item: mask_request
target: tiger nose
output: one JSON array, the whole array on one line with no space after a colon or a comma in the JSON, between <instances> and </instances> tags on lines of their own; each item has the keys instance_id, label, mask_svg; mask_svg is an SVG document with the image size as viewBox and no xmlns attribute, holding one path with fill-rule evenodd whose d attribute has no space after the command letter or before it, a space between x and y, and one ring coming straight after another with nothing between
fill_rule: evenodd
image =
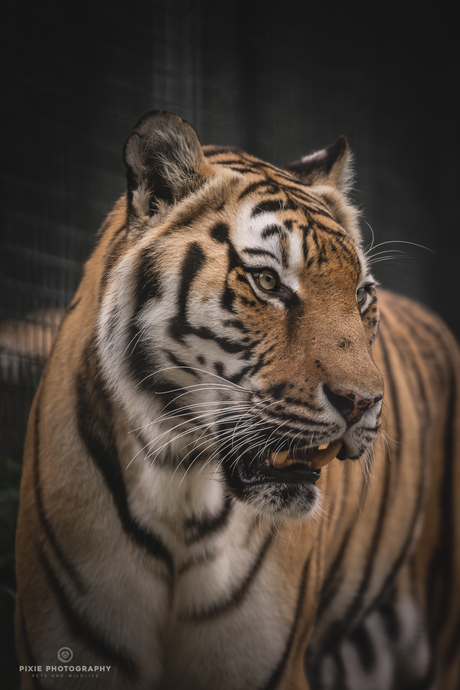
<instances>
[{"instance_id":1,"label":"tiger nose","mask_svg":"<svg viewBox=\"0 0 460 690\"><path fill-rule=\"evenodd\" d=\"M349 390L334 392L324 383L324 391L328 399L335 408L339 411L342 416L349 424L353 424L359 421L365 412L371 408L382 399L382 395L371 397L364 397L353 391Z\"/></svg>"}]
</instances>

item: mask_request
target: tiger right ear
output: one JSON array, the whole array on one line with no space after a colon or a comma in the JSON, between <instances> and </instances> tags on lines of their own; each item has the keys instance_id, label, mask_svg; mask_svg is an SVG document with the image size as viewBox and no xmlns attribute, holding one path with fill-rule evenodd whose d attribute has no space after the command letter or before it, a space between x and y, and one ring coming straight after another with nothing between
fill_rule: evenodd
<instances>
[{"instance_id":1,"label":"tiger right ear","mask_svg":"<svg viewBox=\"0 0 460 690\"><path fill-rule=\"evenodd\" d=\"M203 183L203 174L199 171L203 167L204 159L202 149L194 130L188 123L170 112L153 110L148 112L139 119L125 145L123 154L127 172L128 215L131 220L145 222L165 204L172 204L194 191Z\"/></svg>"}]
</instances>

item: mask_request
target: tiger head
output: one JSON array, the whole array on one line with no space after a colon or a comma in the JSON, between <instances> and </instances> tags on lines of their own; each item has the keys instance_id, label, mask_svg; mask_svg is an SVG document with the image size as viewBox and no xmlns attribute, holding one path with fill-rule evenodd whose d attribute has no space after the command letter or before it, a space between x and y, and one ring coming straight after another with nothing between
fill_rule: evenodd
<instances>
[{"instance_id":1,"label":"tiger head","mask_svg":"<svg viewBox=\"0 0 460 690\"><path fill-rule=\"evenodd\" d=\"M372 345L377 333L379 318L375 285L361 247L356 211L347 199L349 160L347 143L343 136L329 147L280 170L236 149L201 146L194 131L186 122L171 113L152 111L141 118L124 148L127 177L127 252L108 270L98 325L98 347L104 377L139 432L151 462L185 473L193 466L214 466L216 477L235 498L253 507L255 512L300 518L313 510L320 494L315 484L323 467L330 459L358 459L366 453L379 432L383 391L382 377L372 359Z\"/></svg>"}]
</instances>

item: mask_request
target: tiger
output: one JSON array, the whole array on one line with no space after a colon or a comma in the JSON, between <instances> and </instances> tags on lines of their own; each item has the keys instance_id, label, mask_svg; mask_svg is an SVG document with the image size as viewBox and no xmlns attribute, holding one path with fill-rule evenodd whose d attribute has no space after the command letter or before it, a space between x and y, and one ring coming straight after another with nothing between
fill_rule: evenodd
<instances>
[{"instance_id":1,"label":"tiger","mask_svg":"<svg viewBox=\"0 0 460 690\"><path fill-rule=\"evenodd\" d=\"M192 126L175 114L155 109L140 117L123 149L128 187L102 225L79 286L59 328L32 407L26 437L17 534L16 637L22 690L65 688L135 690L455 690L460 684L460 518L459 349L454 337L437 315L415 302L378 287L360 229L360 213L352 202L352 156L345 136L281 169L233 147L201 145Z\"/></svg>"}]
</instances>

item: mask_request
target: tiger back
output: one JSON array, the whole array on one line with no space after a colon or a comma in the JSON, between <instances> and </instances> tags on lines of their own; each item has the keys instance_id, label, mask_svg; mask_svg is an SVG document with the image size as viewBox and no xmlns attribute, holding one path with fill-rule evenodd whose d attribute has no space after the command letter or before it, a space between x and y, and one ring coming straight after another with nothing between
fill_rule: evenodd
<instances>
[{"instance_id":1,"label":"tiger back","mask_svg":"<svg viewBox=\"0 0 460 690\"><path fill-rule=\"evenodd\" d=\"M17 642L23 688L225 690L454 689L459 684L459 494L459 353L454 338L436 316L407 299L377 289L360 237L357 212L347 198L350 177L348 147L344 139L281 170L233 148L201 147L191 126L173 114L153 110L140 119L126 144L127 190L103 224L79 287L60 328L31 410L26 442L17 537Z\"/></svg>"}]
</instances>

